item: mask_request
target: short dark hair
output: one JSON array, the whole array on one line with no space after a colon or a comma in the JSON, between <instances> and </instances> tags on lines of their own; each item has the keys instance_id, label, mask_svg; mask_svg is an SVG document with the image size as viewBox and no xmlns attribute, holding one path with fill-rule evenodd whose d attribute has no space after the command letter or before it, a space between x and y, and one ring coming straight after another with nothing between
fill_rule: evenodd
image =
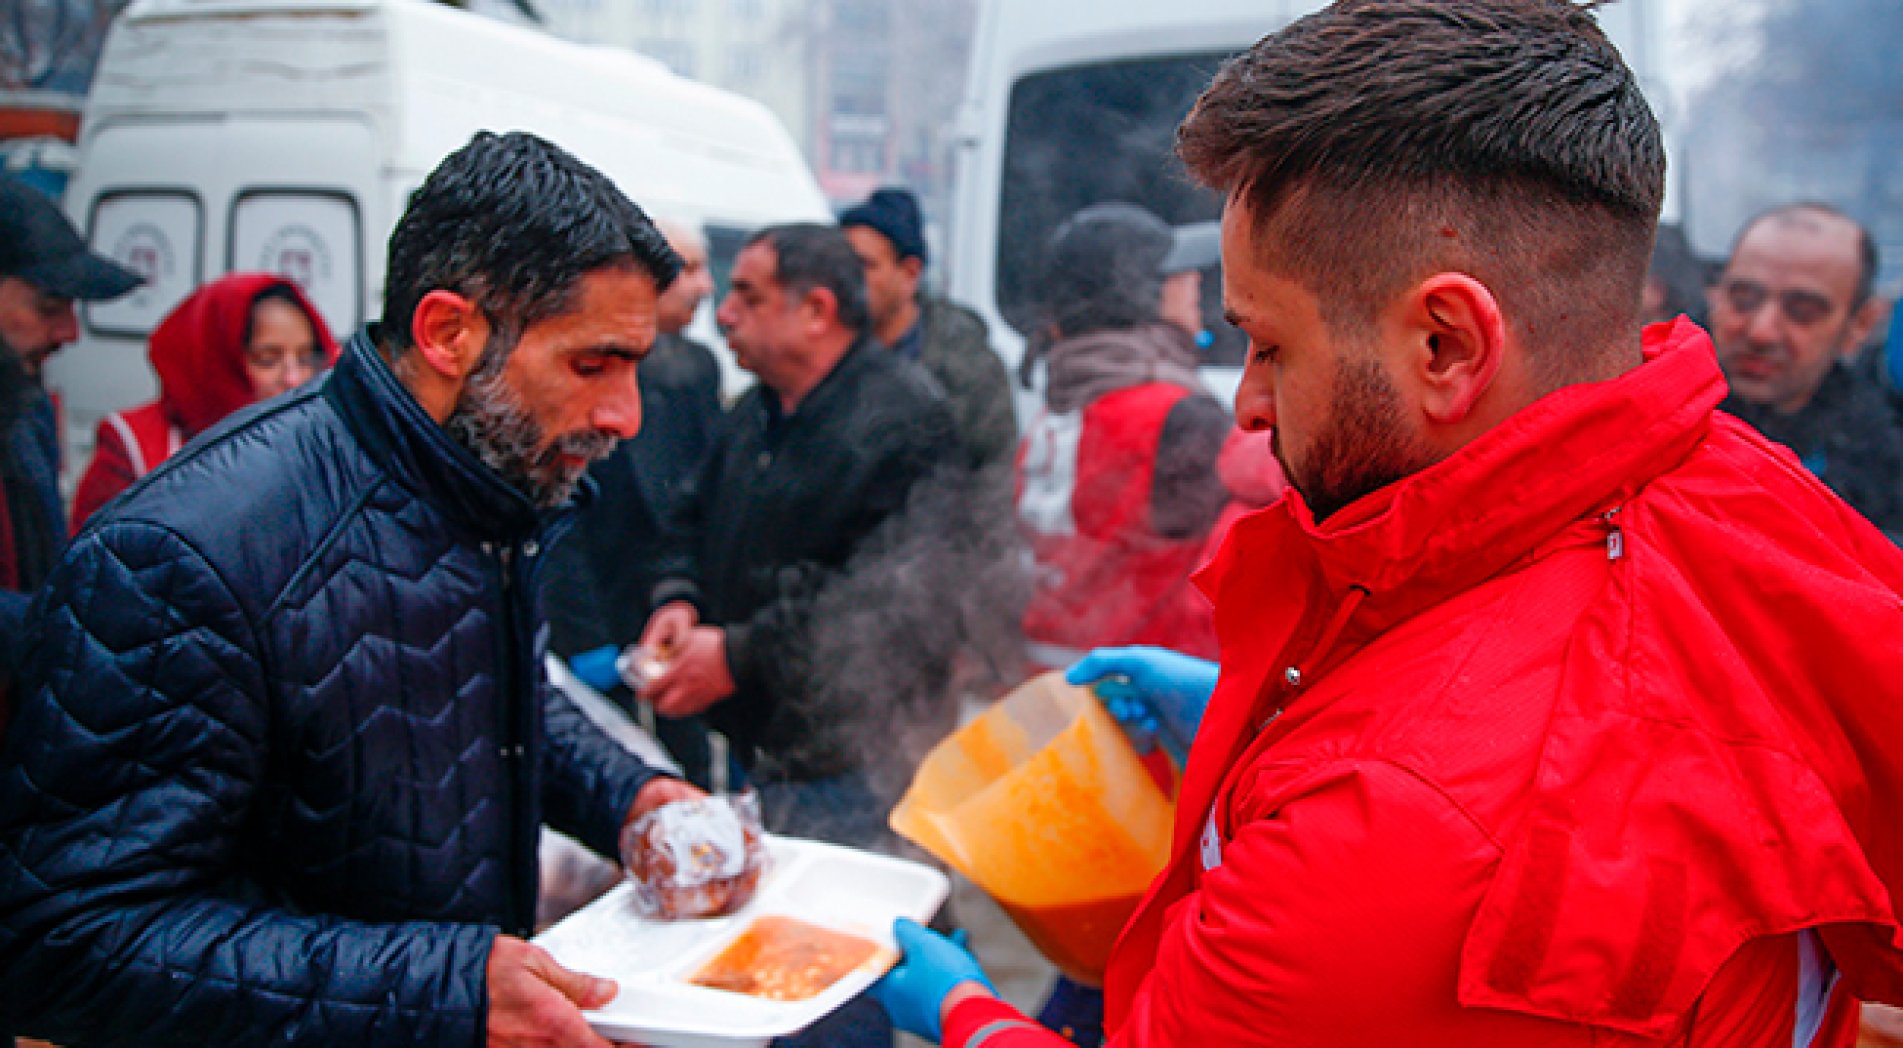
<instances>
[{"instance_id":1,"label":"short dark hair","mask_svg":"<svg viewBox=\"0 0 1903 1048\"><path fill-rule=\"evenodd\" d=\"M452 290L475 301L495 330L498 345L509 346L532 324L570 310L581 276L605 266L628 265L648 274L662 291L676 278L682 263L644 213L599 172L548 141L522 131L499 135L484 131L447 157L414 194L390 238L380 342L388 352L399 353L411 347L411 319L418 302L431 290Z\"/></svg>"},{"instance_id":2,"label":"short dark hair","mask_svg":"<svg viewBox=\"0 0 1903 1048\"><path fill-rule=\"evenodd\" d=\"M1178 152L1198 180L1246 201L1277 252L1262 261L1319 294L1329 324L1365 328L1383 303L1414 281L1446 268L1465 271L1489 285L1550 377L1566 373L1613 330L1636 329L1645 274L1664 189L1665 158L1659 127L1634 77L1590 13L1570 0L1341 0L1273 34L1225 64L1178 131Z\"/></svg>"},{"instance_id":3,"label":"short dark hair","mask_svg":"<svg viewBox=\"0 0 1903 1048\"><path fill-rule=\"evenodd\" d=\"M1732 245L1731 255L1735 256L1738 247L1748 233L1761 223L1771 219L1782 219L1801 214L1815 214L1837 219L1850 225L1856 231L1859 269L1858 280L1850 306L1853 311L1863 306L1874 293L1874 284L1880 264L1879 250L1874 239L1865 225L1833 205L1816 201L1804 201L1775 207L1758 214L1741 227Z\"/></svg>"},{"instance_id":4,"label":"short dark hair","mask_svg":"<svg viewBox=\"0 0 1903 1048\"><path fill-rule=\"evenodd\" d=\"M840 227L807 223L797 223L767 227L754 234L746 245L765 244L773 249L776 259L776 279L783 288L797 295L803 295L817 288L829 290L836 300L838 321L856 334L865 333L870 322L864 276L864 265Z\"/></svg>"}]
</instances>

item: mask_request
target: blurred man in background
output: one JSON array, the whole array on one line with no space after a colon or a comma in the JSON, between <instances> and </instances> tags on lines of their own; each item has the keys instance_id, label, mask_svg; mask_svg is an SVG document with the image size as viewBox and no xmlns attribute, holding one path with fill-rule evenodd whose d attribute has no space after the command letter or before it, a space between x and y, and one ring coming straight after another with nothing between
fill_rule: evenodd
<instances>
[{"instance_id":1,"label":"blurred man in background","mask_svg":"<svg viewBox=\"0 0 1903 1048\"><path fill-rule=\"evenodd\" d=\"M1894 537L1903 538L1903 432L1880 387L1854 373L1851 365L1882 317L1882 304L1872 293L1879 257L1868 231L1830 206L1808 203L1779 207L1751 221L1741 231L1723 271L1709 293L1712 337L1731 392L1723 406L1796 454L1803 464L1860 512Z\"/></svg>"},{"instance_id":2,"label":"blurred man in background","mask_svg":"<svg viewBox=\"0 0 1903 1048\"><path fill-rule=\"evenodd\" d=\"M90 251L51 198L11 178L0 176L0 728L6 724L11 683L24 657L25 615L33 593L51 570L68 532L58 487L59 439L55 407L42 385L42 366L48 357L79 335L75 301L115 299L141 283L137 275Z\"/></svg>"},{"instance_id":3,"label":"blurred man in background","mask_svg":"<svg viewBox=\"0 0 1903 1048\"><path fill-rule=\"evenodd\" d=\"M819 611L856 571L891 533L918 488L962 455L944 398L924 372L871 340L860 263L838 229L795 224L764 229L741 251L719 317L738 360L760 380L736 405L679 518L673 557L641 642L671 658L668 668L644 693L666 717L702 713L733 741L735 756L761 788L771 829L861 845L883 840L885 804L867 776L874 745L864 729L890 721L903 694L867 679L836 694L821 684L839 669L820 660L814 645L836 622ZM937 681L943 651L883 652L887 662Z\"/></svg>"},{"instance_id":4,"label":"blurred man in background","mask_svg":"<svg viewBox=\"0 0 1903 1048\"><path fill-rule=\"evenodd\" d=\"M928 255L921 212L914 194L900 188L884 188L840 214L840 224L864 265L873 335L891 351L922 366L944 388L968 460L974 468L994 470L1001 490L1018 437L1008 374L990 346L985 322L970 310L922 291L921 282Z\"/></svg>"},{"instance_id":5,"label":"blurred man in background","mask_svg":"<svg viewBox=\"0 0 1903 1048\"><path fill-rule=\"evenodd\" d=\"M920 368L872 340L862 264L838 228L792 224L762 230L739 252L718 317L738 361L760 380L734 407L678 521L673 569L660 585L642 645L667 654L668 668L642 693L664 717L700 714L733 742L734 755L760 791L769 830L865 847L889 842L885 818L909 772L907 735L920 730L934 738L949 728L953 708L947 686L957 645L955 580L934 573L956 568L939 558L969 476L950 410L936 384ZM862 999L788 1044L889 1046L892 1028L876 1005Z\"/></svg>"}]
</instances>

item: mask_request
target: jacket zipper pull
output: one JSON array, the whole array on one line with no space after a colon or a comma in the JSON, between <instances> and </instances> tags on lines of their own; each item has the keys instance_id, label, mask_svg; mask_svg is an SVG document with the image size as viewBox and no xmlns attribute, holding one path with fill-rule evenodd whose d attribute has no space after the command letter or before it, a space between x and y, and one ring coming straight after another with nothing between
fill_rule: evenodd
<instances>
[{"instance_id":1,"label":"jacket zipper pull","mask_svg":"<svg viewBox=\"0 0 1903 1048\"><path fill-rule=\"evenodd\" d=\"M1621 507L1616 506L1602 515L1602 520L1608 529L1606 544L1609 561L1617 561L1623 558L1625 551L1625 543L1623 531L1618 525L1616 519Z\"/></svg>"}]
</instances>

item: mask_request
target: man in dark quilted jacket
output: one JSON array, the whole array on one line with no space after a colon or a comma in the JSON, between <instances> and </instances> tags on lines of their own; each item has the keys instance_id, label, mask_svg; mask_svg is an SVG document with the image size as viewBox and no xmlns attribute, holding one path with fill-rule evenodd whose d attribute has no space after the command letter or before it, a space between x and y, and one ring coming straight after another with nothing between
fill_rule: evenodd
<instances>
[{"instance_id":1,"label":"man in dark quilted jacket","mask_svg":"<svg viewBox=\"0 0 1903 1048\"><path fill-rule=\"evenodd\" d=\"M534 136L483 134L444 161L412 198L390 241L382 323L357 334L325 380L233 416L189 445L87 525L55 568L31 620L17 709L0 753L0 1015L15 1031L66 1045L602 1045L579 1012L612 998L613 983L562 969L525 940L535 912L537 831L544 820L611 857L624 820L693 789L657 774L604 737L542 679L536 571L588 464L639 427L636 365L655 338L655 304L679 263L645 215L598 173Z\"/></svg>"}]
</instances>

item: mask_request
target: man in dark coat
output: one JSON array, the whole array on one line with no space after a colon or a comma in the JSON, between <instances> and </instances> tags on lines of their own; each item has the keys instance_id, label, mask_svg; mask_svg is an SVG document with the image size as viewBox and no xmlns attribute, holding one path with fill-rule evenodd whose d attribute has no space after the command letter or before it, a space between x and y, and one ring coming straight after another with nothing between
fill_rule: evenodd
<instances>
[{"instance_id":1,"label":"man in dark coat","mask_svg":"<svg viewBox=\"0 0 1903 1048\"><path fill-rule=\"evenodd\" d=\"M1871 289L1879 261L1869 232L1836 210L1818 203L1780 207L1746 224L1709 299L1713 342L1732 393L1721 406L1792 450L1805 465L1849 504L1894 538L1903 538L1903 434L1881 388L1849 366L1874 330L1882 309Z\"/></svg>"},{"instance_id":2,"label":"man in dark coat","mask_svg":"<svg viewBox=\"0 0 1903 1048\"><path fill-rule=\"evenodd\" d=\"M738 254L719 318L739 362L760 380L735 406L677 524L675 568L660 586L643 643L672 655L668 670L643 692L663 716L705 712L761 791L770 830L864 846L886 840L885 820L921 738L942 737L954 713L947 685L959 639L956 590L964 567L953 551L970 476L944 396L923 370L871 341L861 265L838 228L796 224L762 230ZM785 1045L890 1046L892 1029L876 1006L863 999Z\"/></svg>"},{"instance_id":3,"label":"man in dark coat","mask_svg":"<svg viewBox=\"0 0 1903 1048\"><path fill-rule=\"evenodd\" d=\"M736 357L761 380L734 408L684 510L677 539L675 568L659 589L643 642L674 653L670 669L646 692L663 715L701 712L733 741L735 754L763 789L773 829L864 844L882 837L885 806L869 778L873 752L893 748L892 726L907 695L939 701L955 636L877 586L897 568L893 558L935 536L938 518L908 509L955 487L961 453L943 396L923 372L870 341L859 263L837 228L786 225L760 232L739 254L720 318ZM842 660L870 646L887 669L875 679L842 677ZM864 638L842 640L857 616L871 614L886 624L866 623ZM872 634L893 622L919 626L876 640ZM927 600L952 600L949 590L922 595Z\"/></svg>"},{"instance_id":4,"label":"man in dark coat","mask_svg":"<svg viewBox=\"0 0 1903 1048\"><path fill-rule=\"evenodd\" d=\"M127 293L140 282L137 275L92 252L52 200L17 180L0 176L0 727L5 724L10 682L22 659L25 616L33 594L51 569L67 533L58 487L59 445L54 407L42 384L41 371L46 358L79 335L74 301L111 299Z\"/></svg>"},{"instance_id":5,"label":"man in dark coat","mask_svg":"<svg viewBox=\"0 0 1903 1048\"><path fill-rule=\"evenodd\" d=\"M679 264L644 215L598 173L534 136L481 134L442 163L412 198L390 241L383 323L357 335L326 379L225 420L89 522L53 572L33 623L17 712L0 757L0 1011L19 1032L65 1044L377 1046L550 1044L604 1046L580 1013L613 997L613 983L564 970L526 940L535 912L537 831L544 819L611 857L625 819L697 790L656 773L608 740L542 679L535 581L539 558L587 465L639 425L635 365L653 341L655 300Z\"/></svg>"}]
</instances>

